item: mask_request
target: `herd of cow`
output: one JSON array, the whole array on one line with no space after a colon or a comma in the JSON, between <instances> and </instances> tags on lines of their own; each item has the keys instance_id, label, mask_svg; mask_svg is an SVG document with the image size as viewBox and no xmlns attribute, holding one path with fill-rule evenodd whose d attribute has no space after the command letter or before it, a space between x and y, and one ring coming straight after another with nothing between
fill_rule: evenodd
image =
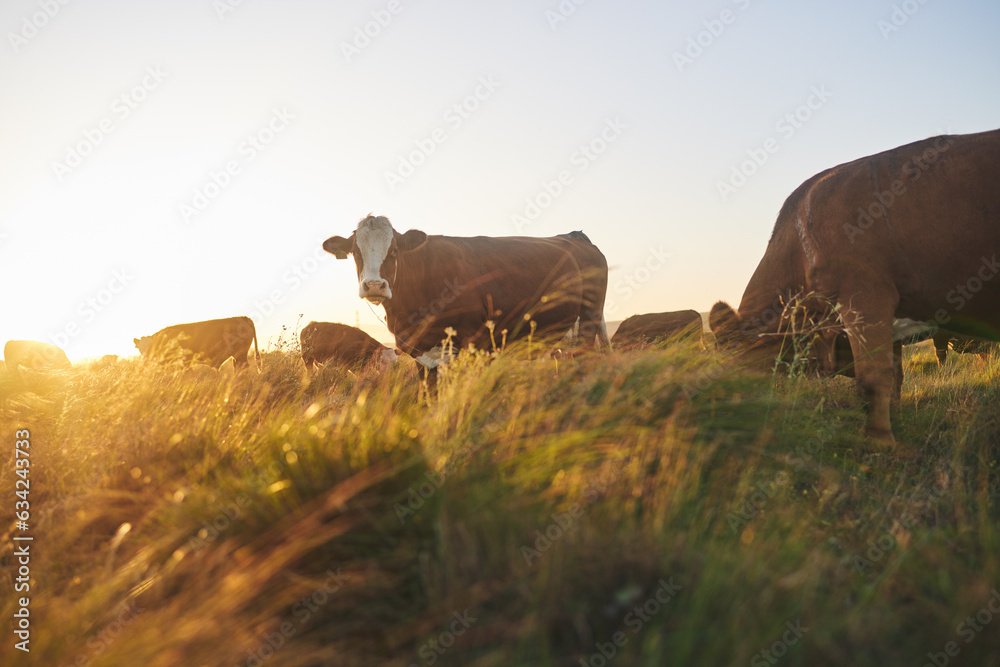
<instances>
[{"instance_id":1,"label":"herd of cow","mask_svg":"<svg viewBox=\"0 0 1000 667\"><path fill-rule=\"evenodd\" d=\"M867 433L891 442L889 406L901 383L901 345L916 338L900 331L903 318L920 323L924 337L933 337L941 361L950 339L957 346L1000 340L1000 268L1000 130L976 134L943 136L920 141L828 169L805 181L785 200L764 255L747 286L737 311L721 301L710 310L709 325L718 343L736 351L749 362L771 366L785 348L782 341L811 322L837 322L813 330L812 360L818 373L853 373L868 405ZM361 298L383 306L396 348L431 370L448 361L451 349L490 349L525 336L567 336L582 348L627 346L701 328L701 317L695 310L638 315L623 322L610 341L603 315L609 269L603 253L580 231L548 238L432 236L416 229L399 234L385 217L368 215L349 237L332 236L322 246L340 260L354 256ZM171 326L134 342L142 355L161 359L176 354L217 366L232 356L237 365L246 365L250 344L258 345L252 319L240 317ZM346 364L395 359L396 353L353 326L312 321L300 334L303 361L308 368L330 362ZM10 340L5 347L6 366L33 365L40 359L57 366L70 364L62 351L42 343ZM799 312L788 310L793 301L803 306Z\"/></svg>"}]
</instances>

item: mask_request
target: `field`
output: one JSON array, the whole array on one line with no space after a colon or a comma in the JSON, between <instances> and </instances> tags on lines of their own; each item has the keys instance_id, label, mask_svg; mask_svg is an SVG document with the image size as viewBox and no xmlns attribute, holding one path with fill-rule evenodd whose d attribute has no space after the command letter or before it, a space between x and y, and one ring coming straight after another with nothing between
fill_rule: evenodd
<instances>
[{"instance_id":1,"label":"field","mask_svg":"<svg viewBox=\"0 0 1000 667\"><path fill-rule=\"evenodd\" d=\"M892 413L897 446L889 451L862 438L863 413L851 379L793 378L744 370L720 353L677 342L641 351L553 358L537 345L515 345L498 355L465 355L452 365L429 396L409 362L382 373L329 369L310 377L291 348L264 353L260 373L242 372L228 378L125 360L20 380L0 373L2 528L0 564L6 590L13 590L20 566L13 535L30 535L30 590L0 597L4 629L0 665L247 666L275 665L652 666L675 665L998 665L1000 649L1000 356L953 355L941 370L924 347L908 348L902 400ZM30 518L27 532L15 528L15 430L29 430ZM19 597L30 596L30 654L15 649Z\"/></svg>"}]
</instances>

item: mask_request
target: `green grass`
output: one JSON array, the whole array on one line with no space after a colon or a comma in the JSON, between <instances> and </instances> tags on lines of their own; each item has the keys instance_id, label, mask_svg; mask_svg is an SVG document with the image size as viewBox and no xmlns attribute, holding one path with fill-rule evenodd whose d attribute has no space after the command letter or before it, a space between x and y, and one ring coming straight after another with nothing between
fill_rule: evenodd
<instances>
[{"instance_id":1,"label":"green grass","mask_svg":"<svg viewBox=\"0 0 1000 667\"><path fill-rule=\"evenodd\" d=\"M518 345L499 356L465 355L449 366L429 398L411 362L380 374L329 369L310 377L292 351L265 353L261 373L242 372L229 379L124 361L20 380L0 373L0 433L6 443L0 475L5 517L0 566L13 581L14 430L31 430L31 654L17 652L10 632L0 646L0 663L46 665L581 665L772 665L760 652L775 647L781 665L923 665L953 641L961 652L949 664L1000 664L1000 621L960 633L1000 585L1000 359L956 355L939 371L925 349L908 350L902 401L892 412L897 448L886 451L860 437L864 415L850 379L777 378L744 371L695 343L673 342L642 351L558 359ZM16 597L0 597L1 618L13 619Z\"/></svg>"}]
</instances>

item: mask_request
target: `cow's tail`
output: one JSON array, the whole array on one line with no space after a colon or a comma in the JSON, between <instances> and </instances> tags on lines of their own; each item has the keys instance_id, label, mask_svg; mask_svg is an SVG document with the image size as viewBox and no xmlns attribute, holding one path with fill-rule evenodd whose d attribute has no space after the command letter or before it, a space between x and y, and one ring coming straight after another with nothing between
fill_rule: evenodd
<instances>
[{"instance_id":1,"label":"cow's tail","mask_svg":"<svg viewBox=\"0 0 1000 667\"><path fill-rule=\"evenodd\" d=\"M260 359L261 359L259 351L258 346L256 331L254 330L253 338L255 355L256 359L257 370L259 373L261 369L260 366Z\"/></svg>"}]
</instances>

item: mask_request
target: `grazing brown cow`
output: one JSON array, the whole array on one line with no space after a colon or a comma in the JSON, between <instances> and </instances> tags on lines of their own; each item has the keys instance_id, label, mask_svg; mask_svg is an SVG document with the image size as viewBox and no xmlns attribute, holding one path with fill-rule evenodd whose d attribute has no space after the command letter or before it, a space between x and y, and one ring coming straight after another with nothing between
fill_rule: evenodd
<instances>
[{"instance_id":1,"label":"grazing brown cow","mask_svg":"<svg viewBox=\"0 0 1000 667\"><path fill-rule=\"evenodd\" d=\"M547 238L516 237L464 237L430 236L416 229L400 235L385 217L368 216L359 222L357 229L348 239L336 235L324 241L323 248L342 260L353 254L358 272L360 297L385 307L387 326L396 338L396 346L430 369L439 365L443 358L442 342L449 327L455 331L452 340L456 350L471 344L480 349L491 349L494 341L499 346L505 329L507 341L529 335L534 321L537 335L561 335L573 329L579 317L579 339L589 348L596 341L609 346L603 314L608 272L606 259L581 231ZM492 339L488 322L494 324Z\"/></svg>"},{"instance_id":2,"label":"grazing brown cow","mask_svg":"<svg viewBox=\"0 0 1000 667\"><path fill-rule=\"evenodd\" d=\"M772 362L779 336L767 335L788 330L781 317L783 303L798 292L813 292L840 303L858 384L869 405L867 433L891 443L889 411L894 382L893 361L893 320L895 316L933 323L952 333L992 340L1000 339L1000 161L1000 129L984 133L931 138L828 169L805 181L785 200L764 255L744 291L738 314L721 301L712 310L710 319L716 338L757 356L769 350Z\"/></svg>"},{"instance_id":3,"label":"grazing brown cow","mask_svg":"<svg viewBox=\"0 0 1000 667\"><path fill-rule=\"evenodd\" d=\"M949 349L956 353L975 354L981 359L997 346L997 342L956 336L946 332L938 332L933 338L937 358L940 366L945 363Z\"/></svg>"},{"instance_id":4,"label":"grazing brown cow","mask_svg":"<svg viewBox=\"0 0 1000 667\"><path fill-rule=\"evenodd\" d=\"M902 349L904 345L911 345L932 339L939 367L944 364L950 344L953 351L963 353L973 353L981 358L998 345L994 342L964 337L937 330L934 326L900 317L893 322L893 365L894 375L893 398L899 399L903 382ZM833 343L833 348L826 347L832 342L830 337L820 341L817 348L823 350L817 357L817 371L822 375L842 374L848 377L854 377L853 356L848 338L845 332L840 332Z\"/></svg>"},{"instance_id":5,"label":"grazing brown cow","mask_svg":"<svg viewBox=\"0 0 1000 667\"><path fill-rule=\"evenodd\" d=\"M26 340L9 340L4 347L4 356L6 368L19 375L21 366L34 370L68 369L72 366L66 354L61 348L48 343Z\"/></svg>"},{"instance_id":6,"label":"grazing brown cow","mask_svg":"<svg viewBox=\"0 0 1000 667\"><path fill-rule=\"evenodd\" d=\"M350 367L369 362L375 359L390 363L396 361L396 353L394 349L384 346L367 333L355 327L338 323L312 321L301 330L300 339L303 362L307 368L315 368L331 361L335 364Z\"/></svg>"},{"instance_id":7,"label":"grazing brown cow","mask_svg":"<svg viewBox=\"0 0 1000 667\"><path fill-rule=\"evenodd\" d=\"M134 339L135 345L143 358L165 361L199 362L218 368L231 355L237 367L248 364L247 356L252 341L258 363L260 359L254 323L249 317L242 316L168 326L152 335Z\"/></svg>"},{"instance_id":8,"label":"grazing brown cow","mask_svg":"<svg viewBox=\"0 0 1000 667\"><path fill-rule=\"evenodd\" d=\"M668 337L682 334L700 335L702 328L701 316L697 311L691 310L642 314L630 316L621 323L611 338L611 343L616 347L649 343L660 337Z\"/></svg>"},{"instance_id":9,"label":"grazing brown cow","mask_svg":"<svg viewBox=\"0 0 1000 667\"><path fill-rule=\"evenodd\" d=\"M957 335L949 331L939 330L935 325L903 319L897 319L894 324L894 341L901 340L903 344L912 344L932 339L939 367L945 363L949 349L956 353L973 354L982 357L996 347L996 342Z\"/></svg>"}]
</instances>

